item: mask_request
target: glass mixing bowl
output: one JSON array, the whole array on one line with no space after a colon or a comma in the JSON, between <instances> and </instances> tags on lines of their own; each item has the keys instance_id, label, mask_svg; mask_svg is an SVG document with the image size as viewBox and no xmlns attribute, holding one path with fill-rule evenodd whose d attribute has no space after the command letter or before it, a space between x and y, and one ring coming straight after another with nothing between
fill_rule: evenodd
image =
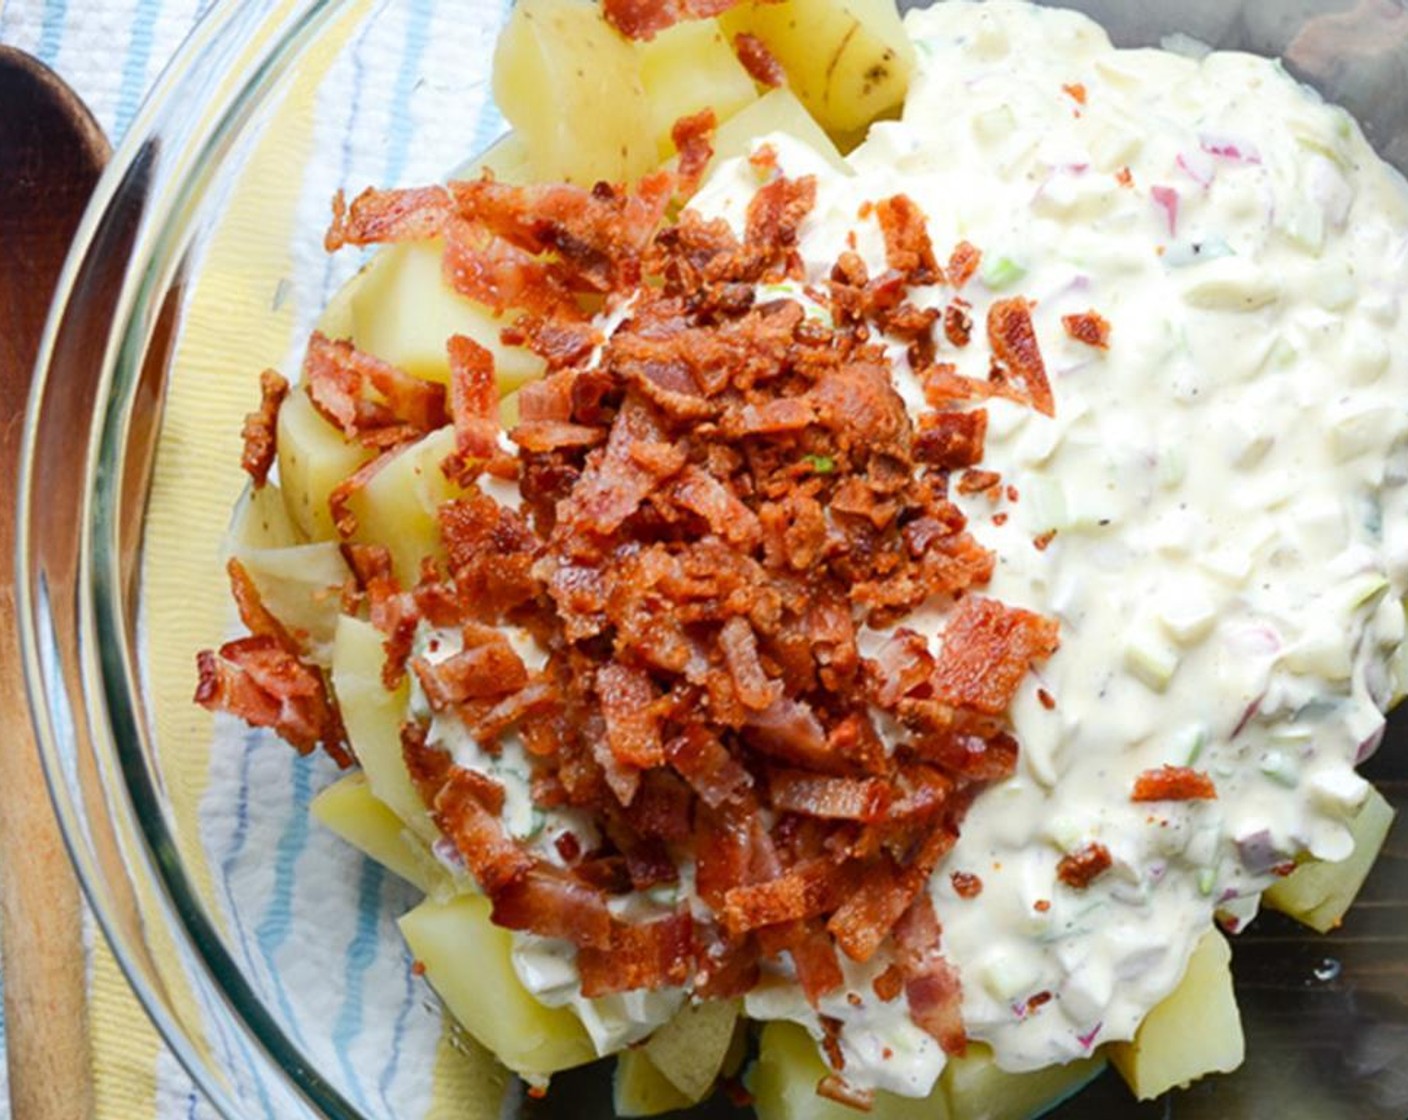
<instances>
[{"instance_id":1,"label":"glass mixing bowl","mask_svg":"<svg viewBox=\"0 0 1408 1120\"><path fill-rule=\"evenodd\" d=\"M320 246L334 189L435 180L504 129L489 95L489 65L506 0L226 0L203 22L146 106L98 192L61 283L30 414L20 531L21 611L27 673L47 772L67 840L104 934L172 1051L227 1117L403 1118L454 1114L448 1103L495 1090L466 1076L460 1044L417 979L392 922L413 900L397 883L307 820L307 801L333 776L331 764L212 720L191 703L194 650L217 643L233 622L220 560L220 539L240 490L239 425L265 365L293 369L317 309L358 264L353 253L327 258ZM1136 1106L1111 1076L1057 1112L1063 1117L1402 1120L1408 1109L1408 877L1400 829L1344 928L1325 940L1270 917L1237 939L1236 970L1250 1047L1246 1068L1153 1105ZM1400 0L1069 0L1103 21L1121 45L1150 45L1173 33L1284 58L1289 69L1354 112L1386 158L1408 167L1408 16ZM531 1115L610 1116L609 1079L590 1069L560 1078L546 1103L510 1091L509 1106ZM1401 805L1408 733L1395 721L1372 774Z\"/></svg>"}]
</instances>

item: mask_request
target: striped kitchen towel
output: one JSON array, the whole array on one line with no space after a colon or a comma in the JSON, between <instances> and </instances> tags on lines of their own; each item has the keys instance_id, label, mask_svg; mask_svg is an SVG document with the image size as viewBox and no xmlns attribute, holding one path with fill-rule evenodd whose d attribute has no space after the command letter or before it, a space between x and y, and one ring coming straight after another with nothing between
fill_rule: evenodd
<instances>
[{"instance_id":1,"label":"striped kitchen towel","mask_svg":"<svg viewBox=\"0 0 1408 1120\"><path fill-rule=\"evenodd\" d=\"M333 188L433 180L446 170L429 162L440 157L399 141L392 126L388 145L342 147L341 156L293 185L279 178L286 152L262 153L278 212L228 216L232 236L210 254L234 266L200 278L188 294L185 326L154 475L144 599L159 618L148 653L160 741L202 743L166 775L184 851L199 850L197 876L244 974L313 1065L347 1087L352 1104L373 1115L448 1117L475 1089L462 1043L445 1041L440 1014L411 970L393 921L413 900L405 887L313 825L306 814L311 797L334 777L330 766L200 712L190 702L193 651L228 637L233 620L226 599L208 593L219 577L218 544L241 481L237 468L240 418L257 399L257 374L265 363L290 368L317 306L283 308L274 284L252 291L248 262L291 229L320 231ZM217 0L0 0L0 41L34 53L74 86L116 146L134 121L144 96L194 24ZM374 40L349 39L337 54L344 73L307 77L308 100L320 99L315 128L337 135L340 121L321 101L373 104L399 122L423 111L419 90L450 80L470 52L483 59L508 0L380 0ZM152 1029L101 937L90 936L89 984L98 1120L215 1120L217 1116ZM503 128L484 83L479 98L466 105L453 143L469 154ZM284 245L292 267L306 267L318 237ZM279 1116L277 1101L256 1096L246 1103L251 1117ZM357 265L352 258L327 265L326 286L331 289ZM192 557L193 540L210 546Z\"/></svg>"}]
</instances>

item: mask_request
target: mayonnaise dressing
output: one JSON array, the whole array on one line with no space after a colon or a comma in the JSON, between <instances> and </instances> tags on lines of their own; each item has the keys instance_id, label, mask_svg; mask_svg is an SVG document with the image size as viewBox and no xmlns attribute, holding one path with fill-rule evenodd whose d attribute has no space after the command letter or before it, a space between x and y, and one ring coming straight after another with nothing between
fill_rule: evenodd
<instances>
[{"instance_id":1,"label":"mayonnaise dressing","mask_svg":"<svg viewBox=\"0 0 1408 1120\"><path fill-rule=\"evenodd\" d=\"M1057 405L1054 419L1005 401L990 402L986 462L1017 496L964 498L972 529L999 557L989 594L1059 619L1062 648L1023 688L1011 713L1022 750L1016 776L979 796L932 887L947 957L962 973L966 1028L1013 1071L1081 1058L1105 1041L1130 1038L1145 1014L1177 985L1193 946L1217 914L1232 929L1250 920L1276 866L1300 855L1341 860L1353 845L1346 825L1368 790L1352 768L1383 730L1382 710L1400 688L1390 656L1405 634L1401 599L1408 588L1408 334L1399 319L1408 258L1408 192L1343 111L1322 103L1269 60L1216 52L1200 60L1155 50L1114 50L1097 24L1072 13L1004 1L943 3L906 17L920 61L902 119L875 125L842 176L797 143L773 137L785 173L818 176L817 203L799 243L812 283L822 283L852 234L873 275L885 270L882 235L861 204L904 192L922 207L939 254L964 238L983 250L983 268L962 294L973 303L976 343L939 355L979 379L988 374L982 325L993 298L1027 296ZM944 1064L941 1050L909 1022L903 1000L880 1004L863 969L851 969L848 986L822 1009L842 1020L847 1080L917 1096L927 1091ZM1136 774L1167 764L1195 766L1217 782L1215 802L1137 804L1129 800ZM741 228L757 174L737 160L717 170L692 204ZM747 999L754 1018L794 1018L819 1033L815 1014L782 972ZM1082 892L1057 881L1058 859L1092 840L1108 847L1115 866ZM1107 352L1067 338L1060 317L1093 309L1113 325ZM894 347L896 387L917 415L926 405L899 346ZM954 870L979 876L981 895L960 899L949 879ZM943 616L923 611L904 623L938 637ZM939 286L911 297L942 308L953 292ZM571 985L543 983L559 1001Z\"/></svg>"}]
</instances>

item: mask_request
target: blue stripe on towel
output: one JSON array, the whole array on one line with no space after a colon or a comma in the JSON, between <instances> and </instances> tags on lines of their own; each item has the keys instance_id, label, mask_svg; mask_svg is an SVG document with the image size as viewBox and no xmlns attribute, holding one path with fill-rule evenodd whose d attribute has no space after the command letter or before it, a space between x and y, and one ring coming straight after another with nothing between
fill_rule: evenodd
<instances>
[{"instance_id":1,"label":"blue stripe on towel","mask_svg":"<svg viewBox=\"0 0 1408 1120\"><path fill-rule=\"evenodd\" d=\"M37 52L40 61L51 67L55 64L60 48L67 17L67 0L46 0L41 25L41 32Z\"/></svg>"},{"instance_id":2,"label":"blue stripe on towel","mask_svg":"<svg viewBox=\"0 0 1408 1120\"><path fill-rule=\"evenodd\" d=\"M393 97L392 118L394 129L389 146L386 183L395 184L404 171L409 152L411 130L407 125L412 96L420 80L420 67L428 42L435 7L434 0L413 0L408 16L405 45Z\"/></svg>"},{"instance_id":3,"label":"blue stripe on towel","mask_svg":"<svg viewBox=\"0 0 1408 1120\"><path fill-rule=\"evenodd\" d=\"M312 770L315 755L294 757L292 764L292 804L276 847L274 869L274 881L269 904L256 932L256 941L268 971L269 980L286 1026L299 1046L306 1049L306 1043L275 959L277 952L291 933L293 921L293 896L295 888L295 865L308 843L309 832Z\"/></svg>"},{"instance_id":4,"label":"blue stripe on towel","mask_svg":"<svg viewBox=\"0 0 1408 1120\"><path fill-rule=\"evenodd\" d=\"M351 1048L363 1028L363 995L365 974L374 962L378 948L381 892L386 875L381 866L371 859L363 859L358 888L358 919L355 933L346 951L344 995L343 1002L332 1032L332 1042L340 1064L360 1108L367 1111L368 1103L363 1092L363 1080L353 1068Z\"/></svg>"},{"instance_id":5,"label":"blue stripe on towel","mask_svg":"<svg viewBox=\"0 0 1408 1120\"><path fill-rule=\"evenodd\" d=\"M395 1112L389 1094L399 1066L406 1029L410 1014L415 1007L419 982L412 971L409 953L403 949L397 954L401 958L403 969L403 992L401 1006L396 1016L390 1048L390 1055L378 1081L378 1091L389 1115Z\"/></svg>"},{"instance_id":6,"label":"blue stripe on towel","mask_svg":"<svg viewBox=\"0 0 1408 1120\"><path fill-rule=\"evenodd\" d=\"M131 36L124 66L114 121L114 136L120 138L125 134L136 112L147 86L147 69L151 59L155 28L162 6L161 0L140 0L133 17Z\"/></svg>"}]
</instances>

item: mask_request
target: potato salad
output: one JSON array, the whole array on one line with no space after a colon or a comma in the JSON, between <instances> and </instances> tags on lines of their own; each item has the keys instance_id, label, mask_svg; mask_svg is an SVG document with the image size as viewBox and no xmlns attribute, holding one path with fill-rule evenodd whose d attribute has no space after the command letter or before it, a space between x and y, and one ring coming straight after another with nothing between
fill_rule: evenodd
<instances>
[{"instance_id":1,"label":"potato salad","mask_svg":"<svg viewBox=\"0 0 1408 1120\"><path fill-rule=\"evenodd\" d=\"M619 1115L688 1108L721 1085L765 1117L1032 1117L1111 1065L1146 1099L1243 1060L1227 943L1267 904L1322 932L1339 923L1385 838L1393 810L1358 773L1408 682L1408 338L1400 306L1408 272L1408 189L1344 112L1253 55L1118 48L1085 16L1010 0L948 0L900 18L890 4L522 0L500 41L495 91L514 132L449 184L338 196L327 247L381 246L320 321L296 387L271 370L244 433L252 488L231 531L230 579L247 635L200 655L198 699L356 768L314 806L321 820L427 892L401 929L431 983L474 1038L541 1092L556 1071L615 1054ZM574 68L585 43L600 66Z\"/></svg>"}]
</instances>

